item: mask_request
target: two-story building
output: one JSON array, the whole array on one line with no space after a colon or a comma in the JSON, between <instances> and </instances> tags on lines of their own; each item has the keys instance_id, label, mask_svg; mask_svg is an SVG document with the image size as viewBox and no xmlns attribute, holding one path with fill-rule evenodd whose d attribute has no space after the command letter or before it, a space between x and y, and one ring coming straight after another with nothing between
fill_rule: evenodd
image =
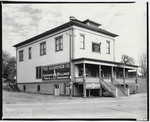
<instances>
[{"instance_id":1,"label":"two-story building","mask_svg":"<svg viewBox=\"0 0 150 122\"><path fill-rule=\"evenodd\" d=\"M101 24L95 22L88 19L84 21L80 21L74 18L75 17L70 17L70 21L64 24L36 36L20 43L15 45L16 49L17 65L17 79L18 87L23 91L28 92L59 95L87 96L93 95L94 96L102 96L107 93L112 96L116 97L124 95L128 95L133 92L137 92L137 77L130 79L128 77L128 70L137 70L138 66L120 63L121 62L115 62L115 44L115 39L118 35L107 31L100 28Z\"/></svg>"}]
</instances>

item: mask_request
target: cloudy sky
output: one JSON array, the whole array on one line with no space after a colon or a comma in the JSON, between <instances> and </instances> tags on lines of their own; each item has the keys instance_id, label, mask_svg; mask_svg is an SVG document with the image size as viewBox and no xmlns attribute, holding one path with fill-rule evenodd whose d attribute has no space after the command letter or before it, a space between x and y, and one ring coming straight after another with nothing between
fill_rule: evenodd
<instances>
[{"instance_id":1,"label":"cloudy sky","mask_svg":"<svg viewBox=\"0 0 150 122\"><path fill-rule=\"evenodd\" d=\"M69 16L73 16L77 19L83 21L87 19L90 19L97 22L101 24L100 28L104 29L119 35L119 37L116 37L116 61L121 61L121 54L126 54L133 57L138 65L138 58L141 53L147 50L146 35L146 2L135 2L137 3L116 4L118 3L110 4L95 3L89 4L53 4L2 4L2 35L3 39L2 46L4 51L8 51L12 56L16 56L15 48L11 46L16 44L32 37L36 35L51 29L65 23L69 21Z\"/></svg>"}]
</instances>

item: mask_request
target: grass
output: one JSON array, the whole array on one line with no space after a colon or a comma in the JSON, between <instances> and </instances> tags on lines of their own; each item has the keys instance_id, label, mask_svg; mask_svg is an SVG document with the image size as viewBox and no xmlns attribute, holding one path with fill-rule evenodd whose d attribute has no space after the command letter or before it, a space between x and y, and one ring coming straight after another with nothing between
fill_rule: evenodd
<instances>
[{"instance_id":1,"label":"grass","mask_svg":"<svg viewBox=\"0 0 150 122\"><path fill-rule=\"evenodd\" d=\"M3 90L3 104L9 104L24 103L36 103L43 102L41 103L56 102L62 101L64 102L68 100L70 98L67 96L58 96L58 97L53 95L49 95L37 94L29 93L19 92L15 92Z\"/></svg>"},{"instance_id":2,"label":"grass","mask_svg":"<svg viewBox=\"0 0 150 122\"><path fill-rule=\"evenodd\" d=\"M138 78L139 90L140 93L147 93L147 78Z\"/></svg>"}]
</instances>

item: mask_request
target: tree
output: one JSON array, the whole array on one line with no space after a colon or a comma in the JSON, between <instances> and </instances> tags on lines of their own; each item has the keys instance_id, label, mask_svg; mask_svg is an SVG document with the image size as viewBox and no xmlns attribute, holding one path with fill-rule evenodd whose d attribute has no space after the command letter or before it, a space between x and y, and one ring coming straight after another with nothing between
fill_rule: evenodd
<instances>
[{"instance_id":1,"label":"tree","mask_svg":"<svg viewBox=\"0 0 150 122\"><path fill-rule=\"evenodd\" d=\"M13 57L7 52L3 51L2 54L2 77L6 79L7 83L8 81L9 83L14 81L14 76L16 76L16 61L15 57Z\"/></svg>"},{"instance_id":2,"label":"tree","mask_svg":"<svg viewBox=\"0 0 150 122\"><path fill-rule=\"evenodd\" d=\"M131 57L127 55L123 54L125 55L122 55L121 60L121 62L127 64L131 64L131 65L135 64L135 60Z\"/></svg>"},{"instance_id":3,"label":"tree","mask_svg":"<svg viewBox=\"0 0 150 122\"><path fill-rule=\"evenodd\" d=\"M147 55L145 51L144 53L142 53L139 57L139 62L141 70L140 71L142 74L142 76L146 76L147 74Z\"/></svg>"}]
</instances>

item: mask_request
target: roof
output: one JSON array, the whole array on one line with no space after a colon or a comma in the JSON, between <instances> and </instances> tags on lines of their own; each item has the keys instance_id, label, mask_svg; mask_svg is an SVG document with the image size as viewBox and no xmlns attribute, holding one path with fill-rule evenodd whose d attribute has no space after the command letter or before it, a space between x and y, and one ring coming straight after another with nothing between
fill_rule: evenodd
<instances>
[{"instance_id":1,"label":"roof","mask_svg":"<svg viewBox=\"0 0 150 122\"><path fill-rule=\"evenodd\" d=\"M123 65L121 66L127 66L136 68L140 67L136 65L127 64L119 62L108 61L104 60L95 59L87 58L77 58L79 59L74 59L72 60L73 62L86 60L87 61L101 62L104 63L114 64L119 66Z\"/></svg>"},{"instance_id":2,"label":"roof","mask_svg":"<svg viewBox=\"0 0 150 122\"><path fill-rule=\"evenodd\" d=\"M81 23L85 23L89 22L94 24L98 26L102 25L91 20L88 19L84 21Z\"/></svg>"},{"instance_id":3,"label":"roof","mask_svg":"<svg viewBox=\"0 0 150 122\"><path fill-rule=\"evenodd\" d=\"M89 26L83 23L86 21L90 21L88 20L86 20L82 22L76 19L74 20L73 20L57 27L53 29L47 31L31 38L24 41L13 46L14 47L18 47L24 45L33 41L41 38L53 33L58 32L56 31L61 30L74 25L87 29L97 32L113 37L119 36L118 35L107 31L103 29L98 28L94 28Z\"/></svg>"}]
</instances>

